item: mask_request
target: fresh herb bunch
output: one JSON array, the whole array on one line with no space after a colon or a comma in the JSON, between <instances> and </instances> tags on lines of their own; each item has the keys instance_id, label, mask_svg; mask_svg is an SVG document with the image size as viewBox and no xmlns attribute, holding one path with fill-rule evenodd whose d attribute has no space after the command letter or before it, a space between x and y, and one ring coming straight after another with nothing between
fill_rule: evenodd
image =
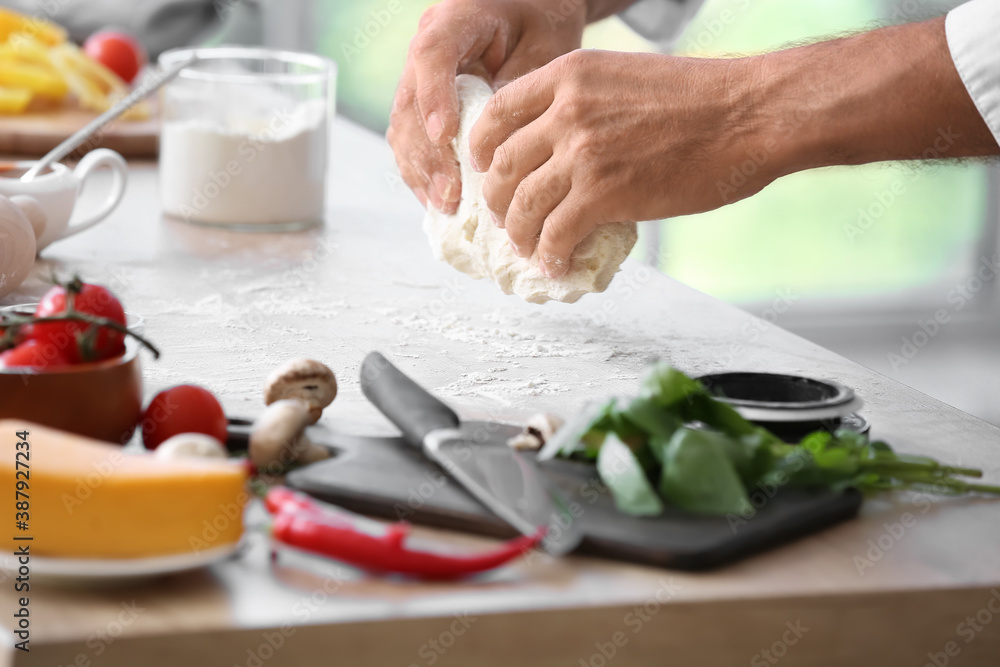
<instances>
[{"instance_id":1,"label":"fresh herb bunch","mask_svg":"<svg viewBox=\"0 0 1000 667\"><path fill-rule=\"evenodd\" d=\"M720 515L752 513L748 489L789 485L823 487L838 491L853 486L866 493L910 487L941 494L986 493L1000 495L1000 486L970 483L958 477L981 478L981 470L944 465L930 458L895 453L887 444L849 430L812 432L796 444L786 443L767 430L748 421L729 405L716 399L698 382L663 362L655 362L643 372L639 397L629 400L613 399L597 409L591 421L557 453L562 456L596 461L598 475L611 492L619 510L632 515L658 516L666 503L691 512Z\"/></svg>"}]
</instances>

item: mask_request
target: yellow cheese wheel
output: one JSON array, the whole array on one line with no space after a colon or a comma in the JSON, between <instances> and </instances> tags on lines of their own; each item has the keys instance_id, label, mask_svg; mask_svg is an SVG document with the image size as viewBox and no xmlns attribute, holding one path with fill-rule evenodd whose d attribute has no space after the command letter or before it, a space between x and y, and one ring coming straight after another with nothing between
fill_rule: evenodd
<instances>
[{"instance_id":1,"label":"yellow cheese wheel","mask_svg":"<svg viewBox=\"0 0 1000 667\"><path fill-rule=\"evenodd\" d=\"M0 540L9 548L30 543L32 555L75 558L133 558L197 552L232 544L241 538L243 508L251 497L246 489L246 469L237 462L217 459L166 461L145 453L126 453L120 447L18 420L0 420ZM33 538L30 542L13 540L14 535Z\"/></svg>"}]
</instances>

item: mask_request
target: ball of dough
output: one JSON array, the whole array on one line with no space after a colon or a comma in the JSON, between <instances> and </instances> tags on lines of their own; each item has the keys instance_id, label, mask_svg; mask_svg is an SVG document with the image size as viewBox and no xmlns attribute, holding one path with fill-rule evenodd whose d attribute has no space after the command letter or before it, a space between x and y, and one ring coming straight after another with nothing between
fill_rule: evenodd
<instances>
[{"instance_id":1,"label":"ball of dough","mask_svg":"<svg viewBox=\"0 0 1000 667\"><path fill-rule=\"evenodd\" d=\"M604 291L637 240L636 223L616 223L601 225L576 248L570 260L570 269L562 278L549 279L540 272L537 248L530 258L519 258L509 246L507 233L492 223L482 192L485 175L471 168L468 135L493 93L489 84L480 77L464 74L458 76L456 82L461 109L460 130L453 144L460 167L462 182L462 198L456 214L448 216L430 206L424 220L424 228L435 256L474 278L488 278L494 281L504 293L517 295L530 303L541 303L551 300L573 303L586 293Z\"/></svg>"}]
</instances>

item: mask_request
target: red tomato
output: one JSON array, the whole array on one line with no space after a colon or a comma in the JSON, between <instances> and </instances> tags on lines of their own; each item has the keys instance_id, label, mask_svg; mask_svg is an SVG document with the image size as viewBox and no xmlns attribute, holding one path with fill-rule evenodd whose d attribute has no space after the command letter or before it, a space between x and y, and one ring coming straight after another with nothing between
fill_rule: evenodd
<instances>
[{"instance_id":1,"label":"red tomato","mask_svg":"<svg viewBox=\"0 0 1000 667\"><path fill-rule=\"evenodd\" d=\"M0 366L7 367L29 367L39 369L46 369L73 364L73 361L66 356L65 351L55 346L43 344L36 340L28 340L0 354Z\"/></svg>"},{"instance_id":2,"label":"red tomato","mask_svg":"<svg viewBox=\"0 0 1000 667\"><path fill-rule=\"evenodd\" d=\"M98 330L91 349L81 349L77 341L77 334L83 334L91 327L90 323L79 321L43 322L33 324L29 336L29 340L35 340L42 344L50 344L62 350L64 355L74 363L107 359L121 355L125 350L124 333L104 327ZM79 293L75 295L74 306L77 311L112 320L124 326L127 321L122 305L108 289L102 286L85 283ZM51 316L66 311L66 289L62 286L55 286L45 294L35 311L35 317Z\"/></svg>"},{"instance_id":3,"label":"red tomato","mask_svg":"<svg viewBox=\"0 0 1000 667\"><path fill-rule=\"evenodd\" d=\"M147 61L146 52L141 43L131 36L117 31L107 30L92 34L84 43L84 51L92 59L102 64L116 74L127 83L131 83Z\"/></svg>"},{"instance_id":4,"label":"red tomato","mask_svg":"<svg viewBox=\"0 0 1000 667\"><path fill-rule=\"evenodd\" d=\"M171 437L183 433L202 433L213 437L223 443L227 441L227 420L221 405L212 393L205 389L195 385L180 385L159 392L150 402L144 413L142 423L142 435L145 448L152 450Z\"/></svg>"}]
</instances>

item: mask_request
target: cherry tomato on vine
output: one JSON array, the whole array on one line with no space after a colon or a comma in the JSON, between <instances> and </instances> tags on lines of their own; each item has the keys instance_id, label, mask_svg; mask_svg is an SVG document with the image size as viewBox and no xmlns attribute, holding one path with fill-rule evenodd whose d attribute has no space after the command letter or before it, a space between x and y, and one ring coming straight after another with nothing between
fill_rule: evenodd
<instances>
[{"instance_id":1,"label":"cherry tomato on vine","mask_svg":"<svg viewBox=\"0 0 1000 667\"><path fill-rule=\"evenodd\" d=\"M0 354L0 367L29 367L37 369L46 369L70 365L75 363L65 355L64 351L54 346L48 346L40 343L36 340L28 340Z\"/></svg>"},{"instance_id":2,"label":"cherry tomato on vine","mask_svg":"<svg viewBox=\"0 0 1000 667\"><path fill-rule=\"evenodd\" d=\"M125 350L125 333L106 327L100 327L93 336L84 335L93 326L86 322L68 320L56 322L38 322L32 325L28 340L36 340L41 345L51 345L60 350L63 355L74 363L107 359L121 355ZM126 326L126 317L121 303L106 287L83 282L74 298L74 310L107 319L122 326ZM60 285L52 288L46 293L35 310L35 317L46 317L65 312L67 301L67 288Z\"/></svg>"},{"instance_id":3,"label":"cherry tomato on vine","mask_svg":"<svg viewBox=\"0 0 1000 667\"><path fill-rule=\"evenodd\" d=\"M142 421L142 432L143 442L146 448L152 450L171 437L183 433L199 433L211 436L224 444L227 439L227 420L221 405L214 395L204 388L194 385L179 385L162 391L155 395L145 410Z\"/></svg>"}]
</instances>

